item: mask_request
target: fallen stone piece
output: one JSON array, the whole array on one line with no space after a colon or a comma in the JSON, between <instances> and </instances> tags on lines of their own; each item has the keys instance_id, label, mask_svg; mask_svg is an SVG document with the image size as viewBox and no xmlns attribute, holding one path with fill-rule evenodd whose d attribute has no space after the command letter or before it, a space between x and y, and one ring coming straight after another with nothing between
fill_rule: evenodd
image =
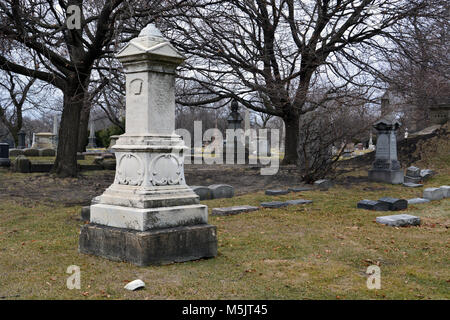
<instances>
[{"instance_id":1,"label":"fallen stone piece","mask_svg":"<svg viewBox=\"0 0 450 320\"><path fill-rule=\"evenodd\" d=\"M388 204L384 202L377 201L364 199L364 200L359 201L357 205L357 208L369 210L378 211L389 211L389 204Z\"/></svg>"},{"instance_id":2,"label":"fallen stone piece","mask_svg":"<svg viewBox=\"0 0 450 320\"><path fill-rule=\"evenodd\" d=\"M311 187L304 186L306 187L296 187L288 188L288 191L291 192L298 192L309 191L313 190L313 188Z\"/></svg>"},{"instance_id":3,"label":"fallen stone piece","mask_svg":"<svg viewBox=\"0 0 450 320\"><path fill-rule=\"evenodd\" d=\"M265 202L261 203L261 206L265 208L279 208L288 206L289 204L286 202L276 201L272 201L274 202Z\"/></svg>"},{"instance_id":4,"label":"fallen stone piece","mask_svg":"<svg viewBox=\"0 0 450 320\"><path fill-rule=\"evenodd\" d=\"M389 210L394 211L404 210L407 209L408 204L407 200L388 197L384 197L384 198L379 199L379 202L383 202L388 204L389 206Z\"/></svg>"},{"instance_id":5,"label":"fallen stone piece","mask_svg":"<svg viewBox=\"0 0 450 320\"><path fill-rule=\"evenodd\" d=\"M299 199L295 199L297 200L289 200L285 202L289 205L300 205L313 203L313 201L311 200Z\"/></svg>"},{"instance_id":6,"label":"fallen stone piece","mask_svg":"<svg viewBox=\"0 0 450 320\"><path fill-rule=\"evenodd\" d=\"M445 198L449 198L450 196L450 186L442 186L438 189L441 189L443 193L443 197Z\"/></svg>"},{"instance_id":7,"label":"fallen stone piece","mask_svg":"<svg viewBox=\"0 0 450 320\"><path fill-rule=\"evenodd\" d=\"M128 284L124 286L124 289L131 291L134 291L139 289L143 289L145 287L145 283L142 280L138 279L133 281L128 283Z\"/></svg>"},{"instance_id":8,"label":"fallen stone piece","mask_svg":"<svg viewBox=\"0 0 450 320\"><path fill-rule=\"evenodd\" d=\"M203 186L191 186L191 188L199 197L201 201L204 200L208 200L213 199L213 197L211 189L207 187Z\"/></svg>"},{"instance_id":9,"label":"fallen stone piece","mask_svg":"<svg viewBox=\"0 0 450 320\"><path fill-rule=\"evenodd\" d=\"M321 190L327 190L333 186L335 184L331 181L326 179L322 179L314 182L314 186L320 189Z\"/></svg>"},{"instance_id":10,"label":"fallen stone piece","mask_svg":"<svg viewBox=\"0 0 450 320\"><path fill-rule=\"evenodd\" d=\"M425 169L420 171L420 175L423 181L424 180L428 179L435 175L435 172L433 170L429 169Z\"/></svg>"},{"instance_id":11,"label":"fallen stone piece","mask_svg":"<svg viewBox=\"0 0 450 320\"><path fill-rule=\"evenodd\" d=\"M213 184L215 185L210 185L208 188L211 190L213 199L230 198L234 197L234 189L231 185L221 184Z\"/></svg>"},{"instance_id":12,"label":"fallen stone piece","mask_svg":"<svg viewBox=\"0 0 450 320\"><path fill-rule=\"evenodd\" d=\"M422 177L420 175L420 170L421 172L420 168L413 166L411 166L407 168L406 175L410 177L420 177L418 178Z\"/></svg>"},{"instance_id":13,"label":"fallen stone piece","mask_svg":"<svg viewBox=\"0 0 450 320\"><path fill-rule=\"evenodd\" d=\"M278 195L285 195L289 193L289 191L287 190L277 190L271 189L273 190L266 190L265 193L267 195L275 196Z\"/></svg>"},{"instance_id":14,"label":"fallen stone piece","mask_svg":"<svg viewBox=\"0 0 450 320\"><path fill-rule=\"evenodd\" d=\"M430 200L422 198L415 198L407 200L408 202L408 204L419 204L426 203L430 202Z\"/></svg>"},{"instance_id":15,"label":"fallen stone piece","mask_svg":"<svg viewBox=\"0 0 450 320\"><path fill-rule=\"evenodd\" d=\"M444 193L442 189L438 188L428 188L423 191L423 198L433 201L434 200L440 200L444 198Z\"/></svg>"},{"instance_id":16,"label":"fallen stone piece","mask_svg":"<svg viewBox=\"0 0 450 320\"><path fill-rule=\"evenodd\" d=\"M402 215L396 215L377 217L376 220L377 223L384 224L390 226L402 227L407 226L415 226L420 225L421 221L422 220L418 217L414 216L405 214L400 214Z\"/></svg>"},{"instance_id":17,"label":"fallen stone piece","mask_svg":"<svg viewBox=\"0 0 450 320\"><path fill-rule=\"evenodd\" d=\"M248 212L255 211L259 209L258 207L251 206L245 205L240 206L227 207L219 208L213 208L212 211L211 215L216 216L220 216L233 215Z\"/></svg>"},{"instance_id":18,"label":"fallen stone piece","mask_svg":"<svg viewBox=\"0 0 450 320\"><path fill-rule=\"evenodd\" d=\"M406 182L402 184L404 185L403 186L411 188L414 188L423 187L423 184L419 184L410 182ZM406 176L405 179L406 181Z\"/></svg>"}]
</instances>

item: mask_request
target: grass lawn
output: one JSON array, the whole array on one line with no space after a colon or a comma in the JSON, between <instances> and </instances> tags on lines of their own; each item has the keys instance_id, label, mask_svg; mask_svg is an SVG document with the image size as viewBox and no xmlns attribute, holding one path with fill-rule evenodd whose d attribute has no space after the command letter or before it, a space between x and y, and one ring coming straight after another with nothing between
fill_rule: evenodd
<instances>
[{"instance_id":1,"label":"grass lawn","mask_svg":"<svg viewBox=\"0 0 450 320\"><path fill-rule=\"evenodd\" d=\"M383 196L410 198L420 196L422 190L374 183L361 183L345 187L338 186L326 192L312 191L275 197L266 196L261 192L225 199L204 201L210 208L242 204L257 205L263 201L303 198L315 200L313 204L279 209L266 209L234 216L210 217L210 223L218 227L219 254L216 258L164 266L138 267L125 263L112 262L101 258L79 254L77 250L79 230L82 222L78 219L81 207L45 206L23 207L9 199L0 203L0 299L450 299L450 199L411 206L404 213L420 216L423 221L421 227L395 228L374 223L375 217L392 213L364 211L356 208L356 203L363 198L377 199ZM368 266L375 264L381 267L381 290L368 290L366 286L367 276L365 272ZM71 264L81 267L81 290L70 290L66 288L67 269ZM450 185L450 173L448 169L429 181L425 187ZM144 290L132 292L123 289L125 283L141 278L147 285Z\"/></svg>"}]
</instances>

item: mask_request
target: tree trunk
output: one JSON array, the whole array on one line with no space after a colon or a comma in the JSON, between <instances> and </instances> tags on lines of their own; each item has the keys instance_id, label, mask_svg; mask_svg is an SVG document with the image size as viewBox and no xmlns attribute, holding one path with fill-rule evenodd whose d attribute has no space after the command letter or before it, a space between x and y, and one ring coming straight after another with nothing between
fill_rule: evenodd
<instances>
[{"instance_id":1,"label":"tree trunk","mask_svg":"<svg viewBox=\"0 0 450 320\"><path fill-rule=\"evenodd\" d=\"M298 164L298 155L297 150L298 146L299 124L299 119L298 115L294 113L290 113L290 114L283 118L285 125L285 153L284 158L282 162L283 165L294 164Z\"/></svg>"},{"instance_id":2,"label":"tree trunk","mask_svg":"<svg viewBox=\"0 0 450 320\"><path fill-rule=\"evenodd\" d=\"M78 146L77 151L80 152L85 152L86 150L86 145L88 138L88 129L90 114L91 104L87 101L86 101L82 110L80 118L80 122L78 138Z\"/></svg>"},{"instance_id":3,"label":"tree trunk","mask_svg":"<svg viewBox=\"0 0 450 320\"><path fill-rule=\"evenodd\" d=\"M76 177L78 172L76 154L77 154L80 118L84 103L85 94L82 86L77 80L72 83L69 83L64 91L64 105L59 132L58 146L56 159L52 171L60 177Z\"/></svg>"}]
</instances>

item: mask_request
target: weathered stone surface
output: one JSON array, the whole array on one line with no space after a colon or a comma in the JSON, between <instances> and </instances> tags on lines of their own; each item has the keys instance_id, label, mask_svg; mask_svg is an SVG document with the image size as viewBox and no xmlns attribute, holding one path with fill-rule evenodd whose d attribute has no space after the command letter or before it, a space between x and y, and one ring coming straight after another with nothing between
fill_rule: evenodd
<instances>
[{"instance_id":1,"label":"weathered stone surface","mask_svg":"<svg viewBox=\"0 0 450 320\"><path fill-rule=\"evenodd\" d=\"M359 201L357 205L357 208L369 210L378 211L389 211L389 204L383 202L371 200L364 199L364 200Z\"/></svg>"},{"instance_id":2,"label":"weathered stone surface","mask_svg":"<svg viewBox=\"0 0 450 320\"><path fill-rule=\"evenodd\" d=\"M38 157L39 155L39 150L37 149L25 149L24 148L23 153L26 157Z\"/></svg>"},{"instance_id":3,"label":"weathered stone surface","mask_svg":"<svg viewBox=\"0 0 450 320\"><path fill-rule=\"evenodd\" d=\"M275 201L271 202L265 202L261 203L261 206L264 208L278 208L285 207L289 205L287 202Z\"/></svg>"},{"instance_id":4,"label":"weathered stone surface","mask_svg":"<svg viewBox=\"0 0 450 320\"><path fill-rule=\"evenodd\" d=\"M133 281L132 281L128 283L128 284L124 286L124 289L131 291L140 290L138 289L143 289L145 287L145 283L142 280L138 279Z\"/></svg>"},{"instance_id":5,"label":"weathered stone surface","mask_svg":"<svg viewBox=\"0 0 450 320\"><path fill-rule=\"evenodd\" d=\"M289 191L287 190L272 189L270 190L266 190L265 193L267 195L275 196L278 195L285 195L289 193Z\"/></svg>"},{"instance_id":6,"label":"weathered stone surface","mask_svg":"<svg viewBox=\"0 0 450 320\"><path fill-rule=\"evenodd\" d=\"M194 205L148 208L143 209L138 208L101 204L92 205L90 209L90 222L97 224L106 225L106 226L144 231L154 229L158 229L201 224L206 224L208 220L207 206L198 204Z\"/></svg>"},{"instance_id":7,"label":"weathered stone surface","mask_svg":"<svg viewBox=\"0 0 450 320\"><path fill-rule=\"evenodd\" d=\"M326 179L322 179L314 182L314 186L320 189L321 190L327 190L333 186L335 184L331 181Z\"/></svg>"},{"instance_id":8,"label":"weathered stone surface","mask_svg":"<svg viewBox=\"0 0 450 320\"><path fill-rule=\"evenodd\" d=\"M27 159L24 155L20 155L15 159L14 166L14 171L22 173L30 173L31 171L31 163L28 158Z\"/></svg>"},{"instance_id":9,"label":"weathered stone surface","mask_svg":"<svg viewBox=\"0 0 450 320\"><path fill-rule=\"evenodd\" d=\"M51 157L56 156L56 151L54 149L46 148L44 149L39 149L39 156L46 157Z\"/></svg>"},{"instance_id":10,"label":"weathered stone surface","mask_svg":"<svg viewBox=\"0 0 450 320\"><path fill-rule=\"evenodd\" d=\"M445 198L449 198L450 196L450 186L441 186L440 189L441 189L443 193L443 197Z\"/></svg>"},{"instance_id":11,"label":"weathered stone surface","mask_svg":"<svg viewBox=\"0 0 450 320\"><path fill-rule=\"evenodd\" d=\"M301 192L314 190L313 189L312 185L311 187L307 186L306 186L302 187L294 187L288 188L288 191L291 192Z\"/></svg>"},{"instance_id":12,"label":"weathered stone surface","mask_svg":"<svg viewBox=\"0 0 450 320\"><path fill-rule=\"evenodd\" d=\"M413 198L408 200L408 204L419 204L426 203L430 202L430 200L422 198Z\"/></svg>"},{"instance_id":13,"label":"weathered stone surface","mask_svg":"<svg viewBox=\"0 0 450 320\"><path fill-rule=\"evenodd\" d=\"M90 206L84 206L86 207L82 207L81 212L81 218L84 222L85 221L89 222L90 220Z\"/></svg>"},{"instance_id":14,"label":"weathered stone surface","mask_svg":"<svg viewBox=\"0 0 450 320\"><path fill-rule=\"evenodd\" d=\"M234 197L234 189L231 185L221 184L213 184L215 185L210 185L209 188L211 190L213 199L230 198Z\"/></svg>"},{"instance_id":15,"label":"weathered stone surface","mask_svg":"<svg viewBox=\"0 0 450 320\"><path fill-rule=\"evenodd\" d=\"M216 216L220 216L233 215L248 212L259 210L259 208L254 206L242 205L243 206L238 206L219 208L213 208L212 211L211 215Z\"/></svg>"},{"instance_id":16,"label":"weathered stone surface","mask_svg":"<svg viewBox=\"0 0 450 320\"><path fill-rule=\"evenodd\" d=\"M79 241L79 252L86 254L91 254L115 261L124 261L132 263L139 266L158 265L215 257L217 254L217 244L216 227L207 224L201 225L155 230L142 232L92 224L86 224L81 229Z\"/></svg>"},{"instance_id":17,"label":"weathered stone surface","mask_svg":"<svg viewBox=\"0 0 450 320\"><path fill-rule=\"evenodd\" d=\"M20 155L21 155L25 154L23 153L23 149L10 149L10 151L9 152L11 157L16 157Z\"/></svg>"},{"instance_id":18,"label":"weathered stone surface","mask_svg":"<svg viewBox=\"0 0 450 320\"><path fill-rule=\"evenodd\" d=\"M411 183L416 184L422 181L422 177L413 177L405 176L404 179L404 183Z\"/></svg>"},{"instance_id":19,"label":"weathered stone surface","mask_svg":"<svg viewBox=\"0 0 450 320\"><path fill-rule=\"evenodd\" d=\"M413 166L409 167L408 167L406 171L406 175L410 177L416 177L420 178L420 168Z\"/></svg>"},{"instance_id":20,"label":"weathered stone surface","mask_svg":"<svg viewBox=\"0 0 450 320\"><path fill-rule=\"evenodd\" d=\"M397 211L407 209L408 204L407 200L388 197L385 197L380 199L377 201L387 203L389 206L389 210L393 211Z\"/></svg>"},{"instance_id":21,"label":"weathered stone surface","mask_svg":"<svg viewBox=\"0 0 450 320\"><path fill-rule=\"evenodd\" d=\"M405 226L415 226L420 225L421 221L419 217L414 216L405 214L400 214L402 215L395 215L378 217L376 218L376 222L390 226L402 227Z\"/></svg>"},{"instance_id":22,"label":"weathered stone surface","mask_svg":"<svg viewBox=\"0 0 450 320\"><path fill-rule=\"evenodd\" d=\"M200 200L208 200L213 199L213 195L211 189L207 187L203 186L190 186L191 189L199 196Z\"/></svg>"},{"instance_id":23,"label":"weathered stone surface","mask_svg":"<svg viewBox=\"0 0 450 320\"><path fill-rule=\"evenodd\" d=\"M285 202L289 205L299 205L310 204L314 202L311 200L299 199L295 199L297 200L289 200Z\"/></svg>"},{"instance_id":24,"label":"weathered stone surface","mask_svg":"<svg viewBox=\"0 0 450 320\"><path fill-rule=\"evenodd\" d=\"M369 175L368 177L370 181L379 182L385 182L393 184L402 184L404 181L404 175L402 170L378 170L372 169L374 170L369 170Z\"/></svg>"},{"instance_id":25,"label":"weathered stone surface","mask_svg":"<svg viewBox=\"0 0 450 320\"><path fill-rule=\"evenodd\" d=\"M9 157L10 156L9 149L9 144L7 143L0 143L0 166L7 167L9 167L11 163Z\"/></svg>"},{"instance_id":26,"label":"weathered stone surface","mask_svg":"<svg viewBox=\"0 0 450 320\"><path fill-rule=\"evenodd\" d=\"M406 182L402 184L404 185L403 186L411 188L414 188L423 187L423 184L412 183L410 182ZM406 181L406 176L405 179Z\"/></svg>"},{"instance_id":27,"label":"weathered stone surface","mask_svg":"<svg viewBox=\"0 0 450 320\"><path fill-rule=\"evenodd\" d=\"M423 198L433 201L434 200L440 200L444 198L444 193L442 189L438 188L428 188L423 191Z\"/></svg>"},{"instance_id":28,"label":"weathered stone surface","mask_svg":"<svg viewBox=\"0 0 450 320\"><path fill-rule=\"evenodd\" d=\"M422 180L426 180L430 178L435 175L435 172L433 170L429 169L425 169L420 171L420 175L422 179Z\"/></svg>"}]
</instances>

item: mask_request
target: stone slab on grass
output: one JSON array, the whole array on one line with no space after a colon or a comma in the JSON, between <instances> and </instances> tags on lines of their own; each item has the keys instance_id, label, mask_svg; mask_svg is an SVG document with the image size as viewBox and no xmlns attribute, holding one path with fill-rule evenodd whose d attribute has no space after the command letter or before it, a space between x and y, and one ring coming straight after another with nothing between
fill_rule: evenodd
<instances>
[{"instance_id":1,"label":"stone slab on grass","mask_svg":"<svg viewBox=\"0 0 450 320\"><path fill-rule=\"evenodd\" d=\"M276 201L272 201L274 202L265 202L261 203L261 206L264 208L280 208L288 206L289 204L286 202Z\"/></svg>"},{"instance_id":2,"label":"stone slab on grass","mask_svg":"<svg viewBox=\"0 0 450 320\"><path fill-rule=\"evenodd\" d=\"M430 200L421 198L415 198L411 199L408 199L408 204L419 204L426 203L430 202Z\"/></svg>"},{"instance_id":3,"label":"stone slab on grass","mask_svg":"<svg viewBox=\"0 0 450 320\"><path fill-rule=\"evenodd\" d=\"M359 201L357 205L357 208L369 210L378 211L389 211L389 204L388 204L384 202L377 201L364 199L364 200Z\"/></svg>"},{"instance_id":4,"label":"stone slab on grass","mask_svg":"<svg viewBox=\"0 0 450 320\"><path fill-rule=\"evenodd\" d=\"M394 211L404 210L407 209L408 204L407 200L388 197L384 197L384 198L379 199L379 202L383 202L388 204L389 206L389 210Z\"/></svg>"},{"instance_id":5,"label":"stone slab on grass","mask_svg":"<svg viewBox=\"0 0 450 320\"><path fill-rule=\"evenodd\" d=\"M310 204L314 202L311 200L299 199L295 199L297 200L289 200L285 202L289 204L287 205L299 205Z\"/></svg>"},{"instance_id":6,"label":"stone slab on grass","mask_svg":"<svg viewBox=\"0 0 450 320\"><path fill-rule=\"evenodd\" d=\"M331 181L326 179L322 179L314 182L314 186L319 189L325 191L332 187L333 187L334 183Z\"/></svg>"},{"instance_id":7,"label":"stone slab on grass","mask_svg":"<svg viewBox=\"0 0 450 320\"><path fill-rule=\"evenodd\" d=\"M410 182L406 182L402 184L404 185L403 186L411 188L416 188L423 187L423 184L414 183Z\"/></svg>"},{"instance_id":8,"label":"stone slab on grass","mask_svg":"<svg viewBox=\"0 0 450 320\"><path fill-rule=\"evenodd\" d=\"M288 191L293 192L300 192L309 191L313 190L313 187L309 187L306 186L302 187L296 187L288 188Z\"/></svg>"},{"instance_id":9,"label":"stone slab on grass","mask_svg":"<svg viewBox=\"0 0 450 320\"><path fill-rule=\"evenodd\" d=\"M289 191L287 190L271 189L272 190L267 190L265 191L265 195L277 196L278 195L285 195L289 193Z\"/></svg>"},{"instance_id":10,"label":"stone slab on grass","mask_svg":"<svg viewBox=\"0 0 450 320\"><path fill-rule=\"evenodd\" d=\"M258 207L251 206L245 205L240 206L227 207L219 208L213 208L212 211L211 215L216 216L220 216L233 215L248 212L255 211L259 209Z\"/></svg>"},{"instance_id":11,"label":"stone slab on grass","mask_svg":"<svg viewBox=\"0 0 450 320\"><path fill-rule=\"evenodd\" d=\"M402 215L381 216L376 218L376 222L382 224L390 226L400 227L409 226L416 226L420 225L421 221L419 217L414 216L405 214L400 214Z\"/></svg>"},{"instance_id":12,"label":"stone slab on grass","mask_svg":"<svg viewBox=\"0 0 450 320\"><path fill-rule=\"evenodd\" d=\"M450 196L450 186L442 186L438 189L441 189L443 193L444 198L449 198Z\"/></svg>"},{"instance_id":13,"label":"stone slab on grass","mask_svg":"<svg viewBox=\"0 0 450 320\"><path fill-rule=\"evenodd\" d=\"M442 189L438 188L428 188L423 191L423 198L433 201L434 200L442 200L444 197L444 193Z\"/></svg>"}]
</instances>

